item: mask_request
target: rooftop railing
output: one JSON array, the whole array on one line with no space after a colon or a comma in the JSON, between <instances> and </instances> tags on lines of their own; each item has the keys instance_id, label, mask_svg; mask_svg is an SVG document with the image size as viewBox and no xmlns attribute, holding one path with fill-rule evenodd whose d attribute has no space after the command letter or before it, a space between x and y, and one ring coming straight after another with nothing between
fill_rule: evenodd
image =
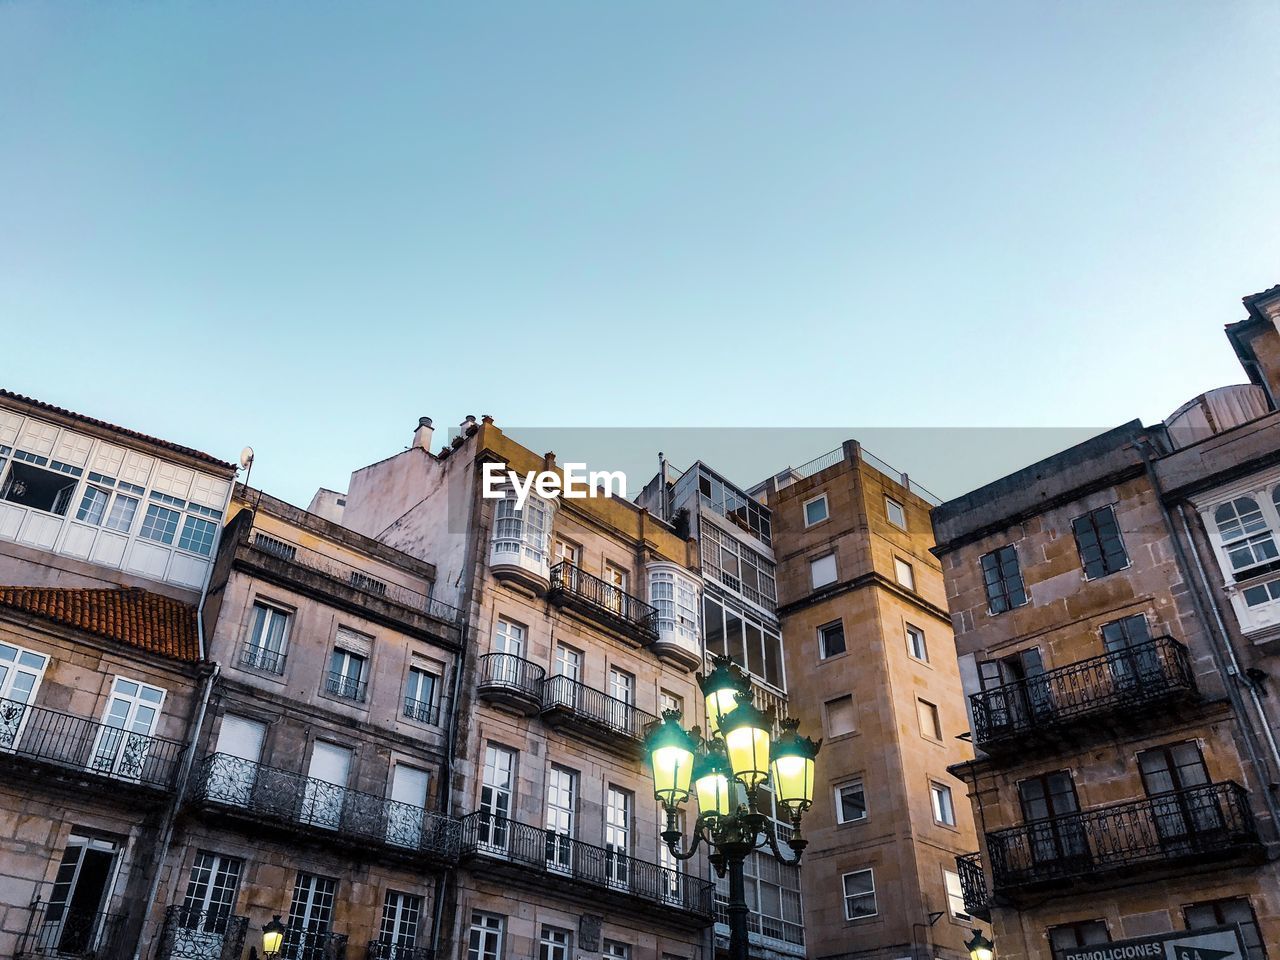
<instances>
[{"instance_id":1,"label":"rooftop railing","mask_svg":"<svg viewBox=\"0 0 1280 960\"><path fill-rule=\"evenodd\" d=\"M166 790L173 788L184 745L178 741L136 733L88 719L8 699L0 699L0 758L7 754L31 759L120 781Z\"/></svg>"},{"instance_id":2,"label":"rooftop railing","mask_svg":"<svg viewBox=\"0 0 1280 960\"><path fill-rule=\"evenodd\" d=\"M593 575L566 561L562 561L550 568L550 594L553 599L560 598L573 603L578 607L617 624L644 638L657 639L656 627L657 611L655 607L626 592L616 585Z\"/></svg>"},{"instance_id":3,"label":"rooftop railing","mask_svg":"<svg viewBox=\"0 0 1280 960\"><path fill-rule=\"evenodd\" d=\"M1178 695L1195 693L1195 684L1186 647L1169 637L1163 636L1126 649L1097 656L972 695L975 742L985 747L1116 711L1129 710Z\"/></svg>"},{"instance_id":4,"label":"rooftop railing","mask_svg":"<svg viewBox=\"0 0 1280 960\"><path fill-rule=\"evenodd\" d=\"M301 830L367 844L368 840L390 851L421 855L444 862L456 861L458 849L458 821L408 804L224 754L211 754L202 761L192 792L192 801L201 805L214 805L227 812L248 818L285 825Z\"/></svg>"},{"instance_id":5,"label":"rooftop railing","mask_svg":"<svg viewBox=\"0 0 1280 960\"><path fill-rule=\"evenodd\" d=\"M1202 859L1213 856L1227 856L1259 845L1259 836L1244 788L1233 782L1222 782L1156 795L1138 801L1109 805L1061 817L1039 820L988 834L987 843L995 891L1089 876L1106 871L1138 865Z\"/></svg>"},{"instance_id":6,"label":"rooftop railing","mask_svg":"<svg viewBox=\"0 0 1280 960\"><path fill-rule=\"evenodd\" d=\"M619 851L590 845L561 834L523 824L485 812L476 812L461 818L462 856L479 855L513 864L550 878L559 877L639 899L646 902L670 907L711 919L713 883L658 864L637 859Z\"/></svg>"}]
</instances>

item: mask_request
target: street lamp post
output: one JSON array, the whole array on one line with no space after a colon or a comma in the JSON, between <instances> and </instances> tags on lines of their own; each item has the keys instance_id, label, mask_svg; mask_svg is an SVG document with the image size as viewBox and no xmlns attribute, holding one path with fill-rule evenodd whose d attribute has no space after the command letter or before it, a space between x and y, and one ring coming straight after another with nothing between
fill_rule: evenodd
<instances>
[{"instance_id":1,"label":"street lamp post","mask_svg":"<svg viewBox=\"0 0 1280 960\"><path fill-rule=\"evenodd\" d=\"M977 928L972 928L973 936L970 940L965 942L965 946L970 954L971 960L994 960L994 944Z\"/></svg>"},{"instance_id":2,"label":"street lamp post","mask_svg":"<svg viewBox=\"0 0 1280 960\"><path fill-rule=\"evenodd\" d=\"M697 677L707 704L708 737L702 737L697 727L687 732L679 725L680 711L665 711L662 718L649 732L645 740L655 782L655 795L666 811L666 828L660 835L677 860L692 859L701 843L709 846L709 859L719 876L729 878L728 918L730 931L729 960L748 960L748 909L745 898L744 861L751 852L768 847L784 864L798 864L807 842L800 833L801 818L813 803L814 761L821 744L798 734L798 720L780 720L781 733L774 738L774 719L750 703L750 680L728 658L714 657L711 673ZM793 828L784 841L793 856L784 856L771 818L757 808L758 789L769 781L776 800L787 808ZM700 809L687 848L682 852L678 813L692 791ZM746 803L739 802L736 784L744 790Z\"/></svg>"},{"instance_id":3,"label":"street lamp post","mask_svg":"<svg viewBox=\"0 0 1280 960\"><path fill-rule=\"evenodd\" d=\"M285 933L287 928L281 921L280 915L275 915L273 919L263 926L263 950L264 960L276 960L281 950Z\"/></svg>"}]
</instances>

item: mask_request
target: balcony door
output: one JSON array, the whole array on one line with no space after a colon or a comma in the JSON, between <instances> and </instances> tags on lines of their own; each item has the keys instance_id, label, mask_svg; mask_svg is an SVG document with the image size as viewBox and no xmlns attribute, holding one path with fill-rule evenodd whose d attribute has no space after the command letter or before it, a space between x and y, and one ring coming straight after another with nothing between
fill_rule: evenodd
<instances>
[{"instance_id":1,"label":"balcony door","mask_svg":"<svg viewBox=\"0 0 1280 960\"><path fill-rule=\"evenodd\" d=\"M209 789L216 790L218 801L248 807L252 798L266 730L265 723L226 713L222 718L214 753L224 755L224 759L217 760L218 769L215 783L211 781Z\"/></svg>"},{"instance_id":2,"label":"balcony door","mask_svg":"<svg viewBox=\"0 0 1280 960\"><path fill-rule=\"evenodd\" d=\"M581 698L582 652L559 642L556 648L554 668L555 676L564 677L566 681L553 681L550 688L554 690L554 703L576 710L582 707Z\"/></svg>"},{"instance_id":3,"label":"balcony door","mask_svg":"<svg viewBox=\"0 0 1280 960\"><path fill-rule=\"evenodd\" d=\"M6 750L15 749L31 712L26 708L34 702L37 690L48 662L47 656L7 643L0 643L0 749Z\"/></svg>"},{"instance_id":4,"label":"balcony door","mask_svg":"<svg viewBox=\"0 0 1280 960\"><path fill-rule=\"evenodd\" d=\"M1103 624L1101 630L1105 648L1108 655L1107 660L1114 688L1118 691L1141 693L1150 684L1154 683L1158 685L1162 677L1160 661L1151 637L1148 623L1144 615L1139 614Z\"/></svg>"},{"instance_id":5,"label":"balcony door","mask_svg":"<svg viewBox=\"0 0 1280 960\"><path fill-rule=\"evenodd\" d=\"M628 578L626 572L610 563L606 562L604 569L605 592L604 603L606 607L616 614L623 616L629 612L625 608L628 589Z\"/></svg>"},{"instance_id":6,"label":"balcony door","mask_svg":"<svg viewBox=\"0 0 1280 960\"><path fill-rule=\"evenodd\" d=\"M90 768L95 771L130 780L139 780L143 776L152 745L151 736L158 720L165 697L165 690L118 676L114 679L112 689L94 745Z\"/></svg>"},{"instance_id":7,"label":"balcony door","mask_svg":"<svg viewBox=\"0 0 1280 960\"><path fill-rule=\"evenodd\" d=\"M478 834L479 844L488 851L504 853L508 850L509 838L509 818L512 812L516 762L516 751L490 743L486 748L484 769L479 801Z\"/></svg>"},{"instance_id":8,"label":"balcony door","mask_svg":"<svg viewBox=\"0 0 1280 960\"><path fill-rule=\"evenodd\" d=\"M397 762L393 769L386 825L386 839L390 844L418 849L421 845L429 778L427 771Z\"/></svg>"},{"instance_id":9,"label":"balcony door","mask_svg":"<svg viewBox=\"0 0 1280 960\"><path fill-rule=\"evenodd\" d=\"M1070 772L1058 771L1021 781L1018 785L1023 817L1028 827L1029 851L1033 865L1050 867L1059 866L1065 870L1074 870L1090 860L1089 846L1079 815L1080 808Z\"/></svg>"},{"instance_id":10,"label":"balcony door","mask_svg":"<svg viewBox=\"0 0 1280 960\"><path fill-rule=\"evenodd\" d=\"M525 635L525 627L504 619L499 619L493 640L493 652L497 654L505 654L506 656L494 658L497 662L492 664L491 677L493 681L514 686L519 686L521 679L520 659L524 657Z\"/></svg>"},{"instance_id":11,"label":"balcony door","mask_svg":"<svg viewBox=\"0 0 1280 960\"><path fill-rule=\"evenodd\" d=\"M607 722L611 728L630 735L638 736L639 732L633 729L635 714L633 709L635 701L635 676L616 668L611 668L609 682L609 694L612 699L606 702Z\"/></svg>"},{"instance_id":12,"label":"balcony door","mask_svg":"<svg viewBox=\"0 0 1280 960\"><path fill-rule=\"evenodd\" d=\"M423 904L422 897L388 889L385 895L377 948L369 953L372 960L390 960L409 960L417 946L418 932Z\"/></svg>"},{"instance_id":13,"label":"balcony door","mask_svg":"<svg viewBox=\"0 0 1280 960\"><path fill-rule=\"evenodd\" d=\"M112 932L113 919L104 914L104 906L117 869L118 847L114 841L72 834L69 838L57 871L39 934L39 952L78 956L94 953Z\"/></svg>"},{"instance_id":14,"label":"balcony door","mask_svg":"<svg viewBox=\"0 0 1280 960\"><path fill-rule=\"evenodd\" d=\"M553 764L548 769L546 815L546 859L548 870L570 874L573 869L573 840L578 792L578 776L576 772Z\"/></svg>"},{"instance_id":15,"label":"balcony door","mask_svg":"<svg viewBox=\"0 0 1280 960\"><path fill-rule=\"evenodd\" d=\"M302 821L325 829L335 830L340 826L348 779L352 750L323 741L316 741L314 745L303 798Z\"/></svg>"},{"instance_id":16,"label":"balcony door","mask_svg":"<svg viewBox=\"0 0 1280 960\"><path fill-rule=\"evenodd\" d=\"M313 875L300 872L297 877L291 901L287 930L283 946L282 953L286 960L323 960L327 956L326 945L331 927L337 882L334 878Z\"/></svg>"},{"instance_id":17,"label":"balcony door","mask_svg":"<svg viewBox=\"0 0 1280 960\"><path fill-rule=\"evenodd\" d=\"M169 920L164 931L166 946L163 955L171 957L221 957L228 939L233 943L242 943L245 932L245 918L236 918L236 923L231 923L243 868L243 860L201 850L193 862L183 903L176 919Z\"/></svg>"},{"instance_id":18,"label":"balcony door","mask_svg":"<svg viewBox=\"0 0 1280 960\"><path fill-rule=\"evenodd\" d=\"M631 843L632 793L610 785L607 796L605 842L606 852L607 880L610 886L629 889L631 882L631 863L630 859Z\"/></svg>"},{"instance_id":19,"label":"balcony door","mask_svg":"<svg viewBox=\"0 0 1280 960\"><path fill-rule=\"evenodd\" d=\"M1166 848L1189 847L1194 843L1202 846L1222 833L1226 824L1217 793L1209 787L1211 782L1198 745L1193 742L1184 742L1150 749L1139 754L1138 761L1145 791L1152 803L1152 817L1159 843Z\"/></svg>"},{"instance_id":20,"label":"balcony door","mask_svg":"<svg viewBox=\"0 0 1280 960\"><path fill-rule=\"evenodd\" d=\"M1053 712L1053 702L1048 683L1043 677L1044 669L1039 648L1031 648L1012 655L981 663L979 668L982 689L987 692L986 701L989 722L994 731L1024 729L1037 721L1047 720Z\"/></svg>"}]
</instances>

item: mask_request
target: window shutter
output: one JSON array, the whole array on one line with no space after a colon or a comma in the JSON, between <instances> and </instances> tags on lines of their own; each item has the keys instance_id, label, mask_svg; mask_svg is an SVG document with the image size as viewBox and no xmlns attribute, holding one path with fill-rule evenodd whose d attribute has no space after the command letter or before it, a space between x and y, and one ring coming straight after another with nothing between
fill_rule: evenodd
<instances>
[{"instance_id":1,"label":"window shutter","mask_svg":"<svg viewBox=\"0 0 1280 960\"><path fill-rule=\"evenodd\" d=\"M341 627L337 631L335 646L350 653L367 658L371 657L371 638Z\"/></svg>"}]
</instances>

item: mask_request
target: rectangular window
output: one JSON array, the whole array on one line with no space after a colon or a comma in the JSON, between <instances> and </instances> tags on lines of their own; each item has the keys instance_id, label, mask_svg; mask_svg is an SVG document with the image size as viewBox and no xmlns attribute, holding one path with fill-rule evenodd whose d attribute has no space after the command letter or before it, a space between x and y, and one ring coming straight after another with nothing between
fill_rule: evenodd
<instances>
[{"instance_id":1,"label":"rectangular window","mask_svg":"<svg viewBox=\"0 0 1280 960\"><path fill-rule=\"evenodd\" d=\"M823 494L805 502L803 506L805 523L805 527L810 527L828 519L829 515L827 496Z\"/></svg>"},{"instance_id":2,"label":"rectangular window","mask_svg":"<svg viewBox=\"0 0 1280 960\"><path fill-rule=\"evenodd\" d=\"M1245 948L1245 960L1265 960L1267 955L1257 919L1249 900L1245 896L1204 902L1184 907L1184 919L1188 930L1206 929L1221 926L1238 925Z\"/></svg>"},{"instance_id":3,"label":"rectangular window","mask_svg":"<svg viewBox=\"0 0 1280 960\"><path fill-rule=\"evenodd\" d=\"M1243 496L1218 506L1214 511L1213 518L1223 552L1236 579L1241 579L1241 572L1276 561L1280 555L1270 525L1257 500L1252 496ZM1280 510L1280 486L1271 497Z\"/></svg>"},{"instance_id":4,"label":"rectangular window","mask_svg":"<svg viewBox=\"0 0 1280 960\"><path fill-rule=\"evenodd\" d=\"M1111 939L1105 921L1101 919L1092 919L1051 927L1046 931L1054 960L1059 960L1068 949L1110 943Z\"/></svg>"},{"instance_id":5,"label":"rectangular window","mask_svg":"<svg viewBox=\"0 0 1280 960\"><path fill-rule=\"evenodd\" d=\"M659 703L661 711L664 713L668 711L676 711L683 714L684 706L684 702L683 697L664 689L660 691Z\"/></svg>"},{"instance_id":6,"label":"rectangular window","mask_svg":"<svg viewBox=\"0 0 1280 960\"><path fill-rule=\"evenodd\" d=\"M956 818L951 788L945 785L933 782L930 785L930 793L934 819L936 823L948 826L956 826Z\"/></svg>"},{"instance_id":7,"label":"rectangular window","mask_svg":"<svg viewBox=\"0 0 1280 960\"><path fill-rule=\"evenodd\" d=\"M144 519L139 535L144 538L167 544L172 544L181 514L177 511L155 504L149 504Z\"/></svg>"},{"instance_id":8,"label":"rectangular window","mask_svg":"<svg viewBox=\"0 0 1280 960\"><path fill-rule=\"evenodd\" d=\"M836 581L837 577L836 560L835 554L831 553L810 561L811 587L817 589Z\"/></svg>"},{"instance_id":9,"label":"rectangular window","mask_svg":"<svg viewBox=\"0 0 1280 960\"><path fill-rule=\"evenodd\" d=\"M240 663L244 666L276 674L283 674L284 668L290 620L290 614L261 602L255 602L253 606L250 633L242 651Z\"/></svg>"},{"instance_id":10,"label":"rectangular window","mask_svg":"<svg viewBox=\"0 0 1280 960\"><path fill-rule=\"evenodd\" d=\"M539 960L569 960L571 931L566 929L544 924L541 929L541 934L539 948Z\"/></svg>"},{"instance_id":11,"label":"rectangular window","mask_svg":"<svg viewBox=\"0 0 1280 960\"><path fill-rule=\"evenodd\" d=\"M501 960L505 927L505 917L480 911L473 911L469 931L467 960Z\"/></svg>"},{"instance_id":12,"label":"rectangular window","mask_svg":"<svg viewBox=\"0 0 1280 960\"><path fill-rule=\"evenodd\" d=\"M0 489L0 499L60 516L66 516L79 479L14 461Z\"/></svg>"},{"instance_id":13,"label":"rectangular window","mask_svg":"<svg viewBox=\"0 0 1280 960\"><path fill-rule=\"evenodd\" d=\"M578 788L578 776L576 772L560 766L551 765L548 772L545 828L547 832L547 865L549 869L570 873L573 865L573 844Z\"/></svg>"},{"instance_id":14,"label":"rectangular window","mask_svg":"<svg viewBox=\"0 0 1280 960\"><path fill-rule=\"evenodd\" d=\"M605 940L602 954L603 960L630 960L630 945L622 942L610 940Z\"/></svg>"},{"instance_id":15,"label":"rectangular window","mask_svg":"<svg viewBox=\"0 0 1280 960\"><path fill-rule=\"evenodd\" d=\"M922 699L917 700L920 733L926 738L938 741L942 741L942 732L939 713L937 706Z\"/></svg>"},{"instance_id":16,"label":"rectangular window","mask_svg":"<svg viewBox=\"0 0 1280 960\"><path fill-rule=\"evenodd\" d=\"M525 627L503 618L499 618L495 631L493 648L495 653L503 653L518 657L523 657L525 633Z\"/></svg>"},{"instance_id":17,"label":"rectangular window","mask_svg":"<svg viewBox=\"0 0 1280 960\"><path fill-rule=\"evenodd\" d=\"M1022 579L1016 549L1011 545L1007 545L982 556L980 561L989 608L991 614L998 614L1027 603L1027 597Z\"/></svg>"},{"instance_id":18,"label":"rectangular window","mask_svg":"<svg viewBox=\"0 0 1280 960\"><path fill-rule=\"evenodd\" d=\"M1245 604L1250 607L1257 607L1280 599L1280 579L1275 579L1246 589L1242 591Z\"/></svg>"},{"instance_id":19,"label":"rectangular window","mask_svg":"<svg viewBox=\"0 0 1280 960\"><path fill-rule=\"evenodd\" d=\"M625 888L629 886L631 875L630 853L631 821L633 801L631 792L610 785L607 792L605 842L606 852L606 877L611 886Z\"/></svg>"},{"instance_id":20,"label":"rectangular window","mask_svg":"<svg viewBox=\"0 0 1280 960\"><path fill-rule=\"evenodd\" d=\"M967 922L971 919L970 915L966 912L962 889L958 873L944 869L944 887L946 895L949 916L953 919L963 922Z\"/></svg>"},{"instance_id":21,"label":"rectangular window","mask_svg":"<svg viewBox=\"0 0 1280 960\"><path fill-rule=\"evenodd\" d=\"M842 879L846 920L853 920L874 916L878 913L875 892L873 871L869 869L843 874Z\"/></svg>"},{"instance_id":22,"label":"rectangular window","mask_svg":"<svg viewBox=\"0 0 1280 960\"><path fill-rule=\"evenodd\" d=\"M837 822L842 824L856 822L867 819L867 807L863 781L859 780L835 787Z\"/></svg>"},{"instance_id":23,"label":"rectangular window","mask_svg":"<svg viewBox=\"0 0 1280 960\"><path fill-rule=\"evenodd\" d=\"M211 555L217 527L214 522L193 516L187 516L185 520L178 544L179 548L206 556Z\"/></svg>"},{"instance_id":24,"label":"rectangular window","mask_svg":"<svg viewBox=\"0 0 1280 960\"><path fill-rule=\"evenodd\" d=\"M163 689L116 675L112 689L94 744L90 770L130 780L140 780L148 768L147 762L151 748L150 738L158 721L165 697Z\"/></svg>"},{"instance_id":25,"label":"rectangular window","mask_svg":"<svg viewBox=\"0 0 1280 960\"><path fill-rule=\"evenodd\" d=\"M557 538L554 544L552 564L563 562L576 567L581 567L581 546L563 539Z\"/></svg>"},{"instance_id":26,"label":"rectangular window","mask_svg":"<svg viewBox=\"0 0 1280 960\"><path fill-rule=\"evenodd\" d=\"M137 498L117 493L105 520L104 528L127 534L133 522L139 502Z\"/></svg>"},{"instance_id":27,"label":"rectangular window","mask_svg":"<svg viewBox=\"0 0 1280 960\"><path fill-rule=\"evenodd\" d=\"M105 514L107 504L110 496L108 491L92 486L87 486L76 514L76 520L98 526Z\"/></svg>"},{"instance_id":28,"label":"rectangular window","mask_svg":"<svg viewBox=\"0 0 1280 960\"><path fill-rule=\"evenodd\" d=\"M852 695L846 695L826 702L824 706L827 734L829 738L855 732L856 728L856 714Z\"/></svg>"},{"instance_id":29,"label":"rectangular window","mask_svg":"<svg viewBox=\"0 0 1280 960\"><path fill-rule=\"evenodd\" d=\"M325 691L334 696L359 702L364 702L366 695L366 675L367 661L366 657L341 648L336 648L332 651Z\"/></svg>"},{"instance_id":30,"label":"rectangular window","mask_svg":"<svg viewBox=\"0 0 1280 960\"><path fill-rule=\"evenodd\" d=\"M225 932L228 918L234 911L238 887L243 867L243 860L200 850L192 864L182 910L181 925L184 930L216 934Z\"/></svg>"},{"instance_id":31,"label":"rectangular window","mask_svg":"<svg viewBox=\"0 0 1280 960\"><path fill-rule=\"evenodd\" d=\"M908 623L906 630L907 644L909 655L915 659L924 662L929 661L926 639L923 630Z\"/></svg>"},{"instance_id":32,"label":"rectangular window","mask_svg":"<svg viewBox=\"0 0 1280 960\"><path fill-rule=\"evenodd\" d=\"M407 674L404 704L404 716L426 723L433 724L437 722L436 705L436 695L439 679L436 675L418 667L411 667Z\"/></svg>"},{"instance_id":33,"label":"rectangular window","mask_svg":"<svg viewBox=\"0 0 1280 960\"><path fill-rule=\"evenodd\" d=\"M908 528L904 509L902 504L891 498L886 496L885 499L885 510L886 516L890 523L904 530Z\"/></svg>"},{"instance_id":34,"label":"rectangular window","mask_svg":"<svg viewBox=\"0 0 1280 960\"><path fill-rule=\"evenodd\" d=\"M900 558L894 557L895 575L898 584L909 590L915 591L914 571L911 564Z\"/></svg>"},{"instance_id":35,"label":"rectangular window","mask_svg":"<svg viewBox=\"0 0 1280 960\"><path fill-rule=\"evenodd\" d=\"M818 628L820 656L826 658L846 652L844 631L842 621L837 621Z\"/></svg>"},{"instance_id":36,"label":"rectangular window","mask_svg":"<svg viewBox=\"0 0 1280 960\"><path fill-rule=\"evenodd\" d=\"M379 932L379 942L389 949L383 955L384 960L409 960L409 954L417 947L418 932L423 903L422 897L392 890L386 890Z\"/></svg>"},{"instance_id":37,"label":"rectangular window","mask_svg":"<svg viewBox=\"0 0 1280 960\"><path fill-rule=\"evenodd\" d=\"M480 789L478 827L478 837L481 844L490 850L505 851L508 842L509 818L513 808L516 760L516 751L496 744L489 744L486 748L482 784Z\"/></svg>"},{"instance_id":38,"label":"rectangular window","mask_svg":"<svg viewBox=\"0 0 1280 960\"><path fill-rule=\"evenodd\" d=\"M1083 568L1088 579L1095 579L1125 568L1130 564L1112 506L1106 506L1074 519L1072 525Z\"/></svg>"},{"instance_id":39,"label":"rectangular window","mask_svg":"<svg viewBox=\"0 0 1280 960\"><path fill-rule=\"evenodd\" d=\"M294 887L282 953L286 960L313 960L324 953L324 941L319 935L328 933L331 927L337 884L337 879L299 872Z\"/></svg>"}]
</instances>

